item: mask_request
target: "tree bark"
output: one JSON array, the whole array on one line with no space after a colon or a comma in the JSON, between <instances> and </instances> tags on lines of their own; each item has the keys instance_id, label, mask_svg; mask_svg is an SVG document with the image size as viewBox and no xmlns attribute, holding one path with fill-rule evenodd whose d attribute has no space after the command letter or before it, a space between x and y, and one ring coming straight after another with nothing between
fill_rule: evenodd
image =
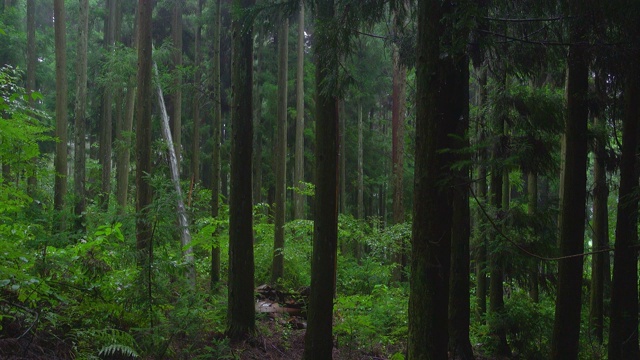
<instances>
[{"instance_id":1,"label":"tree bark","mask_svg":"<svg viewBox=\"0 0 640 360\"><path fill-rule=\"evenodd\" d=\"M109 200L111 189L112 148L113 116L112 106L114 89L109 84L103 89L102 116L100 135L99 160L102 167L101 176L101 186L100 205L103 210L107 210L109 205ZM105 51L111 52L115 43L116 16L117 12L117 0L106 0L106 10L104 24L104 43Z\"/></svg>"},{"instance_id":2,"label":"tree bark","mask_svg":"<svg viewBox=\"0 0 640 360\"><path fill-rule=\"evenodd\" d=\"M85 193L86 143L85 139L86 125L86 108L87 86L87 58L88 36L88 17L89 7L88 0L81 0L79 10L78 38L77 49L76 72L77 76L76 89L75 118L75 134L74 179L75 201L74 214L75 212L75 226L76 230L84 230L85 227L83 223L86 204Z\"/></svg>"},{"instance_id":3,"label":"tree bark","mask_svg":"<svg viewBox=\"0 0 640 360\"><path fill-rule=\"evenodd\" d=\"M338 188L338 138L339 132L337 100L332 94L334 89L323 89L326 79L335 77L338 70L338 56L332 47L329 24L335 17L334 0L324 0L316 2L316 27L314 49L316 56L316 158L316 194L314 202L315 208L314 215L315 219L311 273L311 291L308 312L308 327L305 337L304 359L309 360L324 360L332 358L333 340L332 332L333 308L337 254Z\"/></svg>"},{"instance_id":4,"label":"tree bark","mask_svg":"<svg viewBox=\"0 0 640 360\"><path fill-rule=\"evenodd\" d=\"M288 19L282 15L277 41L278 51L278 88L277 127L275 160L276 164L275 169L276 176L275 195L275 230L272 275L271 279L273 284L277 284L284 274L284 253L285 237L284 233L286 202L286 172L287 138L287 104L288 50Z\"/></svg>"},{"instance_id":5,"label":"tree bark","mask_svg":"<svg viewBox=\"0 0 640 360\"><path fill-rule=\"evenodd\" d=\"M255 331L254 286L253 226L252 213L252 186L251 182L253 126L252 122L253 40L252 25L246 17L240 17L236 14L232 22L233 45L232 81L233 87L232 97L231 146L231 181L229 208L229 257L227 334L233 341L247 337ZM233 0L233 6L237 9L247 9L254 5L255 0Z\"/></svg>"},{"instance_id":6,"label":"tree bark","mask_svg":"<svg viewBox=\"0 0 640 360\"><path fill-rule=\"evenodd\" d=\"M172 98L172 136L178 163L178 169L180 169L182 155L182 145L181 141L182 127L182 68L183 62L182 49L183 45L182 38L183 29L182 18L182 6L183 1L175 1L172 14L172 37L173 45L174 83L175 89Z\"/></svg>"},{"instance_id":7,"label":"tree bark","mask_svg":"<svg viewBox=\"0 0 640 360\"><path fill-rule=\"evenodd\" d=\"M357 171L357 218L362 220L365 216L364 211L364 174L363 159L364 155L363 144L363 133L364 129L363 120L363 112L362 105L360 102L358 105L358 148Z\"/></svg>"},{"instance_id":8,"label":"tree bark","mask_svg":"<svg viewBox=\"0 0 640 360\"><path fill-rule=\"evenodd\" d=\"M532 171L527 174L527 180L528 204L527 209L528 215L532 217L536 215L537 211L538 179L538 175ZM529 294L533 302L538 303L539 301L539 270L540 262L536 259L534 259L534 265L531 271L531 279ZM536 232L533 236L537 237Z\"/></svg>"},{"instance_id":9,"label":"tree bark","mask_svg":"<svg viewBox=\"0 0 640 360\"><path fill-rule=\"evenodd\" d=\"M640 109L640 67L634 62L640 52L635 48L626 79L627 83L624 96L625 102L625 113L623 119L622 152L620 166L620 181L618 205L611 300L611 313L608 352L609 359L640 359L640 350L638 346L638 207L638 196L639 176L637 155L639 150L638 145ZM635 36L640 35L640 25L636 24Z\"/></svg>"},{"instance_id":10,"label":"tree bark","mask_svg":"<svg viewBox=\"0 0 640 360\"><path fill-rule=\"evenodd\" d=\"M296 69L296 119L295 150L294 185L299 191L293 191L294 214L293 219L304 219L305 197L301 192L304 188L301 182L304 182L304 130L305 124L304 115L305 111L304 94L304 19L304 1L300 0L300 4L298 20L297 66Z\"/></svg>"},{"instance_id":11,"label":"tree bark","mask_svg":"<svg viewBox=\"0 0 640 360\"><path fill-rule=\"evenodd\" d=\"M470 226L469 189L471 182L469 164L452 169L453 179L452 212L451 247L451 266L449 302L449 352L453 360L475 360L469 336L470 320L470 298L469 294L470 284ZM452 142L454 151L458 153L453 160L464 164L469 162L470 158L466 155L470 145L468 137L469 123L469 63L466 54L452 66L455 76L449 76L448 82L452 82L447 89L456 96L451 101L450 105L452 109L451 119L458 119L455 130L455 138Z\"/></svg>"},{"instance_id":12,"label":"tree bark","mask_svg":"<svg viewBox=\"0 0 640 360\"><path fill-rule=\"evenodd\" d=\"M487 310L487 291L488 287L487 274L487 256L488 240L487 235L484 230L478 227L487 222L482 211L478 210L476 214L477 240L477 244L478 248L475 262L476 266L476 279L477 317L479 321L485 314ZM484 144L486 137L484 127L486 122L484 115L479 119L478 130L478 142L480 146L478 153L478 178L476 195L481 206L487 206L487 167L485 163L487 156L487 151ZM478 106L481 108L485 106L487 99L487 68L483 65L479 70L479 97Z\"/></svg>"},{"instance_id":13,"label":"tree bark","mask_svg":"<svg viewBox=\"0 0 640 360\"><path fill-rule=\"evenodd\" d=\"M341 98L338 102L339 140L339 192L340 194L339 199L340 203L339 212L343 214L347 214L346 187L346 146L345 142L346 132L346 118L345 101Z\"/></svg>"},{"instance_id":14,"label":"tree bark","mask_svg":"<svg viewBox=\"0 0 640 360\"><path fill-rule=\"evenodd\" d=\"M212 218L217 219L219 215L221 185L221 157L220 153L222 121L221 108L220 44L221 32L221 0L215 0L215 4L213 24L213 56L212 63L213 71L211 81L213 92L212 133L212 177L211 184L212 195L211 202L211 214ZM220 278L220 246L218 238L218 233L217 231L212 234L214 242L211 252L210 286L212 290L216 288Z\"/></svg>"},{"instance_id":15,"label":"tree bark","mask_svg":"<svg viewBox=\"0 0 640 360\"><path fill-rule=\"evenodd\" d=\"M567 109L562 158L563 168L560 189L559 243L561 256L573 256L559 261L558 268L558 282L554 326L551 349L552 360L569 360L578 359L579 345L583 260L581 256L576 256L584 251L584 238L586 187L588 97L589 56L587 50L587 19L583 17L588 7L582 0L568 0L570 14L575 17L571 23L569 34L570 42L567 65L567 82L566 87Z\"/></svg>"},{"instance_id":16,"label":"tree bark","mask_svg":"<svg viewBox=\"0 0 640 360\"><path fill-rule=\"evenodd\" d=\"M37 64L36 43L36 26L35 15L36 11L35 4L36 6L35 0L27 0L27 73L26 71L27 80L26 89L28 94L30 94L36 90L36 68ZM34 169L29 172L27 182L28 186L27 191L30 196L34 195L37 185L37 177L36 173L37 163L37 157L30 161L32 161ZM34 101L31 97L28 102L33 105Z\"/></svg>"},{"instance_id":17,"label":"tree bark","mask_svg":"<svg viewBox=\"0 0 640 360\"><path fill-rule=\"evenodd\" d=\"M202 27L200 17L201 19L202 9L204 5L204 0L198 0L196 7L196 13L197 23L195 27L194 52L194 65L196 70L194 76L194 82L193 113L193 143L191 171L192 183L197 184L200 180L200 135L201 119L200 110L201 70L201 31Z\"/></svg>"},{"instance_id":18,"label":"tree bark","mask_svg":"<svg viewBox=\"0 0 640 360\"><path fill-rule=\"evenodd\" d=\"M595 143L594 150L595 156L594 167L593 214L593 249L596 251L602 251L609 248L608 221L608 201L609 189L607 184L605 164L606 158L605 147L606 135L600 131L606 131L605 122L600 116L605 114L597 114L594 120L594 127L600 135L595 138ZM605 278L609 276L608 265L605 269L605 258L609 258L609 252L592 254L592 272L590 302L590 319L591 329L593 334L601 345L604 339L604 312Z\"/></svg>"},{"instance_id":19,"label":"tree bark","mask_svg":"<svg viewBox=\"0 0 640 360\"><path fill-rule=\"evenodd\" d=\"M54 10L55 50L56 84L56 122L55 135L58 140L56 144L54 196L54 208L57 213L56 227L58 231L63 231L66 227L66 220L63 214L67 189L67 132L68 120L67 97L66 53L66 18L64 4L64 0L54 0Z\"/></svg>"},{"instance_id":20,"label":"tree bark","mask_svg":"<svg viewBox=\"0 0 640 360\"><path fill-rule=\"evenodd\" d=\"M416 71L416 142L411 270L409 304L408 359L448 359L449 282L450 278L454 179L450 174L454 158L449 150L455 147L451 137L468 115L460 105L468 101L468 62L464 47L452 47L447 39L466 39L464 27L459 25L462 17L451 4L433 0L426 0L418 2L418 39ZM442 56L443 47L447 47L446 56ZM454 32L445 34L450 29L459 29Z\"/></svg>"},{"instance_id":21,"label":"tree bark","mask_svg":"<svg viewBox=\"0 0 640 360\"><path fill-rule=\"evenodd\" d=\"M138 252L138 261L143 270L148 272L144 265L150 266L153 257L152 226L149 206L152 201L152 190L149 177L151 173L151 127L152 105L152 40L151 36L152 24L153 0L138 0L138 39L139 43L138 52L137 94L136 105L136 214L136 240Z\"/></svg>"}]
</instances>

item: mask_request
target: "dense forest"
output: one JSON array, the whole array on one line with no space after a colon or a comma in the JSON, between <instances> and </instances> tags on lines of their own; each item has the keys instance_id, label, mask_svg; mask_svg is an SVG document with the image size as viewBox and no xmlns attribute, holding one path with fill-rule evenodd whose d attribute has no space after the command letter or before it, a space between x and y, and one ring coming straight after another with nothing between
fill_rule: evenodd
<instances>
[{"instance_id":1,"label":"dense forest","mask_svg":"<svg viewBox=\"0 0 640 360\"><path fill-rule=\"evenodd\" d=\"M638 214L640 184L640 1L634 0L76 0L0 0L0 359L459 359L639 359Z\"/></svg>"}]
</instances>

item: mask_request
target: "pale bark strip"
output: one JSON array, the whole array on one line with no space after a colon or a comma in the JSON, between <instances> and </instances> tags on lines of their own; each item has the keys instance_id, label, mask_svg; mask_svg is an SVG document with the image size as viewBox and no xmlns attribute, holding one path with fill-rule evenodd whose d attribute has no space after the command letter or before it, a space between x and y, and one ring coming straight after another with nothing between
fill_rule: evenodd
<instances>
[{"instance_id":1,"label":"pale bark strip","mask_svg":"<svg viewBox=\"0 0 640 360\"><path fill-rule=\"evenodd\" d=\"M163 136L168 148L171 177L177 196L177 208L181 237L181 244L185 262L188 264L188 272L187 276L192 286L195 286L195 274L193 250L191 246L191 235L189 229L189 223L182 192L177 157L169 124L169 117L167 112L159 77L157 65L154 61L153 68L157 84L157 93L159 104L161 111L161 126Z\"/></svg>"}]
</instances>

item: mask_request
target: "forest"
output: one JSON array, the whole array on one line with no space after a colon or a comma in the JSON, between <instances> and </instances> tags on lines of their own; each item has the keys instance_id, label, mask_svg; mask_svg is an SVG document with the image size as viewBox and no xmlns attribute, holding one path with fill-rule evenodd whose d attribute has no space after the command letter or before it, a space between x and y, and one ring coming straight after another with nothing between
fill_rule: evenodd
<instances>
[{"instance_id":1,"label":"forest","mask_svg":"<svg viewBox=\"0 0 640 360\"><path fill-rule=\"evenodd\" d=\"M0 0L0 359L369 359L373 360L640 359L638 275L638 212L640 189L640 0L51 0Z\"/></svg>"}]
</instances>

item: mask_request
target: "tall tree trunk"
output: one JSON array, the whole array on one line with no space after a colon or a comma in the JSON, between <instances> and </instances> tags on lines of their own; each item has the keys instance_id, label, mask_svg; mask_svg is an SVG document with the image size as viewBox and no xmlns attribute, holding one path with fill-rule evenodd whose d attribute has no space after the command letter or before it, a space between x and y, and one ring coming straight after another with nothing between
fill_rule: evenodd
<instances>
[{"instance_id":1,"label":"tall tree trunk","mask_svg":"<svg viewBox=\"0 0 640 360\"><path fill-rule=\"evenodd\" d=\"M635 56L631 58L629 72L626 78L627 83L624 96L625 102L625 113L623 119L622 151L620 167L620 181L618 205L611 300L611 313L608 352L609 359L640 359L640 352L638 341L638 209L638 146L640 108L640 67L635 61L640 53L637 48L633 50ZM640 35L640 24L635 23L635 35Z\"/></svg>"},{"instance_id":2,"label":"tall tree trunk","mask_svg":"<svg viewBox=\"0 0 640 360\"><path fill-rule=\"evenodd\" d=\"M55 135L58 140L56 144L55 169L54 198L54 208L57 213L56 227L59 231L63 231L66 227L66 220L63 214L67 189L67 130L68 124L67 93L66 56L66 18L64 4L64 0L54 0L54 9L55 49L56 83L56 122Z\"/></svg>"},{"instance_id":3,"label":"tall tree trunk","mask_svg":"<svg viewBox=\"0 0 640 360\"><path fill-rule=\"evenodd\" d=\"M37 62L36 45L36 28L35 15L36 11L35 4L36 4L35 0L27 0L27 75L27 80L26 89L28 94L31 94L36 88L36 68ZM37 186L37 178L36 174L37 162L37 157L31 160L33 164L33 169L29 172L27 181L28 185L27 190L29 195L33 196ZM29 102L32 106L34 103L34 99L30 97Z\"/></svg>"},{"instance_id":4,"label":"tall tree trunk","mask_svg":"<svg viewBox=\"0 0 640 360\"><path fill-rule=\"evenodd\" d=\"M101 192L100 205L103 210L107 210L109 205L109 199L111 190L112 144L113 121L112 117L113 113L112 108L114 88L107 84L103 90L102 117L100 135L99 160L102 166L101 177ZM115 43L116 18L117 10L117 0L106 0L106 11L104 23L104 43L105 51L111 52Z\"/></svg>"},{"instance_id":5,"label":"tall tree trunk","mask_svg":"<svg viewBox=\"0 0 640 360\"><path fill-rule=\"evenodd\" d=\"M341 98L338 102L339 140L339 195L340 206L339 209L340 213L347 214L346 187L346 145L345 141L346 135L346 118L345 101Z\"/></svg>"},{"instance_id":6,"label":"tall tree trunk","mask_svg":"<svg viewBox=\"0 0 640 360\"><path fill-rule=\"evenodd\" d=\"M262 84L258 81L254 81L254 112L253 116L254 132L253 144L254 148L253 159L253 203L258 204L263 201L262 194L262 178L263 174L262 163L262 148L263 144L262 127ZM265 45L263 41L259 40L257 42L254 74L254 78L259 79L262 73L262 50ZM262 31L258 28L256 37L262 40Z\"/></svg>"},{"instance_id":7,"label":"tall tree trunk","mask_svg":"<svg viewBox=\"0 0 640 360\"><path fill-rule=\"evenodd\" d=\"M362 105L360 102L358 105L358 147L357 170L357 217L362 220L365 216L364 211L364 176L363 157L364 153L363 146L363 132L364 128L363 123L363 112Z\"/></svg>"},{"instance_id":8,"label":"tall tree trunk","mask_svg":"<svg viewBox=\"0 0 640 360\"><path fill-rule=\"evenodd\" d=\"M527 175L527 180L528 204L527 209L528 215L532 217L536 215L537 211L538 182L538 175L531 171ZM534 265L531 271L531 279L529 294L533 302L538 303L539 301L539 270L540 264L538 260L534 258ZM537 233L533 235L537 238Z\"/></svg>"},{"instance_id":9,"label":"tall tree trunk","mask_svg":"<svg viewBox=\"0 0 640 360\"><path fill-rule=\"evenodd\" d=\"M75 217L75 227L78 231L84 229L84 212L86 207L85 194L85 180L86 156L85 152L86 146L85 136L86 128L86 108L87 86L87 58L88 36L88 17L89 7L88 0L80 0L79 17L76 71L77 76L76 91L75 116L75 138L74 175L75 205L74 209Z\"/></svg>"},{"instance_id":10,"label":"tall tree trunk","mask_svg":"<svg viewBox=\"0 0 640 360\"><path fill-rule=\"evenodd\" d=\"M275 284L284 276L284 254L283 254L285 242L284 233L286 202L286 172L287 138L287 104L288 50L288 19L283 15L280 21L281 23L278 33L278 87L277 128L275 160L276 164L275 169L276 184L275 185L275 230L272 275L272 283Z\"/></svg>"},{"instance_id":11,"label":"tall tree trunk","mask_svg":"<svg viewBox=\"0 0 640 360\"><path fill-rule=\"evenodd\" d=\"M486 312L487 308L487 291L488 287L487 274L487 255L488 241L487 234L479 228L480 224L487 223L483 212L479 210L475 213L477 228L477 244L478 248L475 262L476 268L476 282L477 316L479 320ZM478 141L480 147L478 151L478 178L476 195L480 205L487 206L487 167L485 163L487 156L487 151L484 143L486 139L484 127L485 123L485 119L483 115L479 120L477 131ZM482 108L485 104L487 99L487 67L482 65L479 69L479 96L478 107Z\"/></svg>"},{"instance_id":12,"label":"tall tree trunk","mask_svg":"<svg viewBox=\"0 0 640 360\"><path fill-rule=\"evenodd\" d=\"M504 302L504 270L506 260L503 252L498 250L491 253L491 257L489 261L490 271L489 312L491 315L489 325L491 333L497 338L498 342L496 353L502 356L509 356L511 352L506 337L506 331L504 319L505 315ZM504 117L500 114L495 121L494 130L497 134L495 143L492 151L492 155L494 163L491 174L490 197L490 203L496 211L496 217L501 218L508 211L509 201L509 183L508 170L504 165L504 159L501 157L504 151L502 148L502 138L507 136L508 131ZM500 80L503 87L506 87L506 74L503 74ZM496 230L493 231L493 237L496 238ZM503 160L502 164L495 163Z\"/></svg>"},{"instance_id":13,"label":"tall tree trunk","mask_svg":"<svg viewBox=\"0 0 640 360\"><path fill-rule=\"evenodd\" d=\"M294 219L304 219L305 197L301 192L304 188L301 182L304 182L304 131L305 123L304 116L305 112L304 93L304 42L305 38L304 33L304 1L300 0L300 4L298 20L297 64L296 71L296 119L295 150L294 185L299 191L293 191Z\"/></svg>"},{"instance_id":14,"label":"tall tree trunk","mask_svg":"<svg viewBox=\"0 0 640 360\"><path fill-rule=\"evenodd\" d=\"M144 274L150 277L150 268L153 256L152 227L149 205L152 201L152 190L149 177L151 173L151 128L152 106L152 40L151 36L152 24L153 0L138 0L138 64L136 110L136 239L139 265L143 268Z\"/></svg>"},{"instance_id":15,"label":"tall tree trunk","mask_svg":"<svg viewBox=\"0 0 640 360\"><path fill-rule=\"evenodd\" d=\"M606 158L605 147L606 135L600 131L606 131L605 122L599 114L594 118L594 127L600 136L596 136L594 150L595 155L594 168L593 223L593 249L597 251L602 251L608 249L609 245L608 224L608 201L609 189L607 184L605 164ZM609 277L608 264L605 269L605 258L610 257L608 252L592 254L592 270L590 308L590 319L591 329L598 342L602 344L604 337L604 308L605 286L605 277Z\"/></svg>"},{"instance_id":16,"label":"tall tree trunk","mask_svg":"<svg viewBox=\"0 0 640 360\"><path fill-rule=\"evenodd\" d=\"M449 150L455 147L451 135L457 132L461 122L468 121L468 107L460 105L468 101L468 61L463 47L448 48L447 55L442 57L441 42L445 42L444 29L459 29L448 35L455 39L466 39L467 35L460 21L464 16L449 3L432 0L426 0L418 2L418 39L416 73L416 142L411 270L409 304L408 359L448 359L448 342L449 289L451 258L453 202L453 191L454 181L450 174L454 158Z\"/></svg>"},{"instance_id":17,"label":"tall tree trunk","mask_svg":"<svg viewBox=\"0 0 640 360\"><path fill-rule=\"evenodd\" d=\"M251 182L253 125L252 123L253 39L252 25L246 17L240 17L238 12L234 17L232 25L233 43L232 83L233 87L232 97L231 146L231 181L229 208L229 250L227 335L234 340L243 338L255 332L254 287L253 222L252 217L252 186ZM233 0L234 9L248 9L255 4L255 0Z\"/></svg>"},{"instance_id":18,"label":"tall tree trunk","mask_svg":"<svg viewBox=\"0 0 640 360\"><path fill-rule=\"evenodd\" d=\"M452 359L461 360L473 360L474 356L469 336L470 318L470 298L469 294L470 284L470 226L469 189L471 182L469 165L464 165L452 171L453 177L451 248L451 267L449 297L449 351ZM460 153L453 160L463 164L468 163L470 159L467 153L470 145L468 137L469 123L469 66L468 59L465 55L454 64L454 76L449 76L448 81L453 82L449 88L456 94L450 105L455 115L456 110L459 114L452 148ZM457 119L453 115L451 119Z\"/></svg>"},{"instance_id":19,"label":"tall tree trunk","mask_svg":"<svg viewBox=\"0 0 640 360\"><path fill-rule=\"evenodd\" d=\"M392 157L391 161L392 167L392 218L394 224L399 224L405 221L404 200L403 202L404 192L403 182L404 178L404 127L406 103L406 66L401 63L399 47L394 44L393 49L392 108ZM393 274L396 281L400 281L405 280L403 270L406 264L406 250L404 245L404 241L400 239L397 245L399 250L395 255L395 263L398 265ZM395 22L394 29L397 34L401 31L398 25L397 13L394 13Z\"/></svg>"},{"instance_id":20,"label":"tall tree trunk","mask_svg":"<svg viewBox=\"0 0 640 360\"><path fill-rule=\"evenodd\" d=\"M173 53L174 75L174 83L175 89L172 98L172 136L178 163L178 169L180 169L181 160L182 112L182 67L183 63L182 48L183 43L182 40L183 27L182 20L182 1L175 1L172 14L172 39L174 47Z\"/></svg>"},{"instance_id":21,"label":"tall tree trunk","mask_svg":"<svg viewBox=\"0 0 640 360\"><path fill-rule=\"evenodd\" d=\"M198 0L196 8L196 13L197 23L195 29L194 52L195 73L194 80L193 116L193 145L191 171L192 180L194 184L198 183L200 180L200 130L201 124L200 105L201 73L201 56L200 52L201 42L201 19L202 9L204 5L204 0Z\"/></svg>"},{"instance_id":22,"label":"tall tree trunk","mask_svg":"<svg viewBox=\"0 0 640 360\"><path fill-rule=\"evenodd\" d=\"M338 192L338 138L339 132L337 100L332 94L334 89L323 89L327 79L335 78L338 70L338 57L330 41L331 22L335 17L334 0L324 0L316 2L316 40L313 47L316 55L316 167L315 173L316 181L315 209L314 214L315 220L311 272L311 289L308 318L308 327L305 337L304 359L309 360L324 360L332 358L333 339L332 332L333 308L337 254Z\"/></svg>"},{"instance_id":23,"label":"tall tree trunk","mask_svg":"<svg viewBox=\"0 0 640 360\"><path fill-rule=\"evenodd\" d=\"M587 4L580 0L568 0L570 14L574 17L569 30L570 44L567 63L567 82L566 87L567 109L562 158L563 168L560 189L559 243L561 256L573 256L559 261L558 268L558 282L554 326L551 349L552 360L570 360L578 358L579 344L583 260L581 256L576 256L584 251L584 234L586 193L588 90L588 75L589 58L587 46L587 20L584 16L587 12Z\"/></svg>"},{"instance_id":24,"label":"tall tree trunk","mask_svg":"<svg viewBox=\"0 0 640 360\"><path fill-rule=\"evenodd\" d=\"M406 102L406 67L401 62L398 46L393 46L393 70L392 103L392 169L393 173L392 177L393 189L393 223L398 224L404 222L405 218L403 197L404 191L403 187L404 171L404 126Z\"/></svg>"},{"instance_id":25,"label":"tall tree trunk","mask_svg":"<svg viewBox=\"0 0 640 360\"><path fill-rule=\"evenodd\" d=\"M219 215L221 186L221 157L220 152L222 123L221 106L221 87L220 54L221 24L221 0L214 0L213 39L213 71L211 81L213 90L212 137L212 174L211 187L212 191L211 206L211 214L212 218L217 219ZM211 253L212 252L210 278L210 285L212 290L216 288L220 278L220 245L218 239L218 232L212 234L214 242Z\"/></svg>"}]
</instances>

